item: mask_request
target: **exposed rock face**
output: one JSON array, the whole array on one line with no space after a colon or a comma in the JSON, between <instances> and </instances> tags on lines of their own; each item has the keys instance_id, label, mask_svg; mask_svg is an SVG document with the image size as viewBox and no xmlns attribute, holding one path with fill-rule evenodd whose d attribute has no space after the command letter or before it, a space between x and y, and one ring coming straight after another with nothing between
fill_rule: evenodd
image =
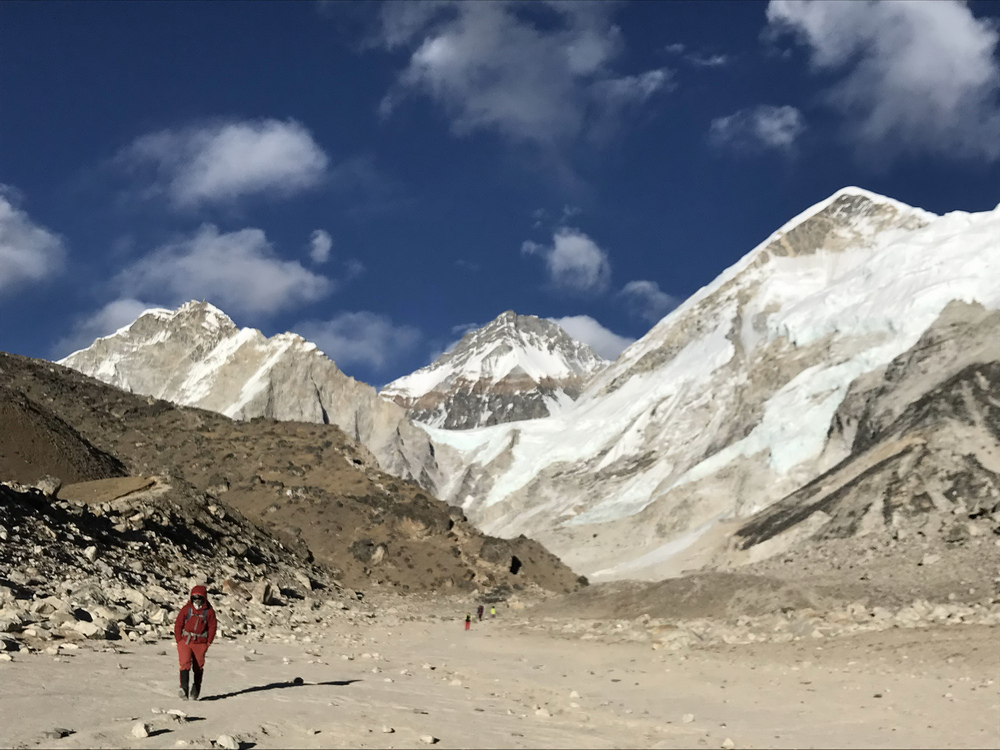
<instances>
[{"instance_id":1,"label":"exposed rock face","mask_svg":"<svg viewBox=\"0 0 1000 750\"><path fill-rule=\"evenodd\" d=\"M377 396L375 389L343 374L316 346L296 334L286 333L267 339L257 329L239 328L223 312L205 302L189 302L174 311L161 309L147 310L132 324L63 359L60 363L127 391L218 412L235 419L267 418L337 425L372 452L383 470L406 479L412 479L434 492L438 479L432 448L426 435L407 420L402 408Z\"/></svg>"},{"instance_id":2,"label":"exposed rock face","mask_svg":"<svg viewBox=\"0 0 1000 750\"><path fill-rule=\"evenodd\" d=\"M435 427L450 429L463 429L545 417L577 398L586 382L608 364L586 345L573 339L555 323L533 316L522 316L508 310L482 328L467 333L455 347L430 365L387 385L380 394L404 407L411 418Z\"/></svg>"},{"instance_id":3,"label":"exposed rock face","mask_svg":"<svg viewBox=\"0 0 1000 750\"><path fill-rule=\"evenodd\" d=\"M914 347L888 364L878 381L856 381L833 421L833 429L853 436L850 455L825 473L750 519L736 533L734 546L749 552L750 560L777 554L807 539L819 540L887 532L895 537L913 535L943 537L946 542L960 543L974 536L988 536L992 528L1000 528L1000 311L986 311L982 306L952 302Z\"/></svg>"},{"instance_id":4,"label":"exposed rock face","mask_svg":"<svg viewBox=\"0 0 1000 750\"><path fill-rule=\"evenodd\" d=\"M881 434L919 398L963 369L945 355L919 355L919 346L898 366L892 360L911 350L951 300L979 301L988 312L1000 307L1000 243L1000 210L979 214L952 213L941 217L850 187L799 215L664 319L592 380L576 402L551 418L455 433L429 428L441 464L451 478L442 493L489 533L507 537L523 533L543 542L576 569L597 580L627 577L655 578L712 563L727 538L746 519L800 489L862 448L870 432ZM966 332L944 327L936 334L956 351L966 347ZM968 388L991 377L986 370L966 373ZM984 317L985 336L997 331L994 319ZM900 386L883 387L883 370ZM884 391L874 402L866 394L873 387ZM927 375L899 377L907 369ZM994 385L987 398L998 399Z\"/></svg>"}]
</instances>

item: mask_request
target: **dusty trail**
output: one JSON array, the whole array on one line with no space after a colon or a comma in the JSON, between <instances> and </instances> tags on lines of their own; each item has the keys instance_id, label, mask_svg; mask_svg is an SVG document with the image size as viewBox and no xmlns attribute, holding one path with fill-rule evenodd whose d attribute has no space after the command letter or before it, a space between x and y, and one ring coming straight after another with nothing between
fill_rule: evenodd
<instances>
[{"instance_id":1,"label":"dusty trail","mask_svg":"<svg viewBox=\"0 0 1000 750\"><path fill-rule=\"evenodd\" d=\"M0 665L0 747L207 747L221 734L233 735L246 747L413 747L427 734L439 738L439 747L722 747L727 738L739 747L1000 747L999 653L995 628L968 625L918 630L894 630L826 640L725 647L683 654L652 651L648 645L569 640L546 632L524 632L527 616L486 622L465 633L459 622L419 621L315 632L314 636L278 632L267 640L220 640L212 647L203 701L184 703L175 697L176 665L172 643L115 645L119 653L98 651L111 643L87 644L63 654L15 654L14 661ZM149 722L152 736L138 740L129 733L137 721ZM187 711L190 720L181 724L152 709ZM44 738L43 733L59 726L75 732L61 739Z\"/></svg>"}]
</instances>

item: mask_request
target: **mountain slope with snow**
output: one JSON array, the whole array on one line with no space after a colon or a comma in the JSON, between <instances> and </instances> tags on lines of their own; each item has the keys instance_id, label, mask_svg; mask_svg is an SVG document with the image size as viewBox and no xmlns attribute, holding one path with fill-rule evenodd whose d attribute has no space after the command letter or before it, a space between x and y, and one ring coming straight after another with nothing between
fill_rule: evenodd
<instances>
[{"instance_id":1,"label":"mountain slope with snow","mask_svg":"<svg viewBox=\"0 0 1000 750\"><path fill-rule=\"evenodd\" d=\"M402 408L379 397L373 388L343 374L316 346L296 334L286 333L267 338L257 329L239 328L224 312L205 302L188 302L176 310L148 309L132 324L63 359L60 363L127 391L219 412L235 419L266 417L281 420L335 424L371 451L384 471L415 481L434 491L439 481L431 445L427 435L408 421Z\"/></svg>"},{"instance_id":2,"label":"mountain slope with snow","mask_svg":"<svg viewBox=\"0 0 1000 750\"><path fill-rule=\"evenodd\" d=\"M483 327L467 333L455 347L430 365L390 383L381 391L381 395L405 407L410 418L435 427L450 429L464 429L549 416L577 397L588 379L608 364L588 346L573 339L555 323L533 316L522 316L508 310Z\"/></svg>"},{"instance_id":3,"label":"mountain slope with snow","mask_svg":"<svg viewBox=\"0 0 1000 750\"><path fill-rule=\"evenodd\" d=\"M438 459L450 479L442 489L445 499L460 505L487 532L504 536L523 534L539 539L578 571L594 578L659 577L673 570L681 554L797 490L850 455L851 445L830 428L854 381L878 370L915 345L952 299L978 303L989 311L1000 307L1000 210L976 214L954 212L940 217L858 188L846 188L797 216L655 326L593 379L576 403L549 418L457 432L427 428L438 447Z\"/></svg>"}]
</instances>

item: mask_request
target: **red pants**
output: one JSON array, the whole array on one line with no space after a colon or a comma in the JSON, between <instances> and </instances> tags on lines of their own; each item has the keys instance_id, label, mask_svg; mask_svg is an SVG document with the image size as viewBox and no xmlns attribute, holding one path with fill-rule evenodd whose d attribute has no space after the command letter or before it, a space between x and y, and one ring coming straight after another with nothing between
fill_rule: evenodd
<instances>
[{"instance_id":1,"label":"red pants","mask_svg":"<svg viewBox=\"0 0 1000 750\"><path fill-rule=\"evenodd\" d=\"M465 630L470 630L470 623L471 622L467 621L465 623Z\"/></svg>"},{"instance_id":2,"label":"red pants","mask_svg":"<svg viewBox=\"0 0 1000 750\"><path fill-rule=\"evenodd\" d=\"M177 642L177 647L181 671L192 669L192 660L194 660L195 668L195 672L201 672L204 668L206 653L208 647L208 643L193 643L188 644L183 640Z\"/></svg>"}]
</instances>

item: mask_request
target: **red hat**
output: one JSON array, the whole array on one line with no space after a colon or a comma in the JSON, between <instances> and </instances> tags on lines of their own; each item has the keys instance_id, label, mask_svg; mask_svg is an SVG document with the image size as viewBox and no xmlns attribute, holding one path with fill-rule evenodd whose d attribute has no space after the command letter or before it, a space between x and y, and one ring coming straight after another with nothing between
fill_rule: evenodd
<instances>
[{"instance_id":1,"label":"red hat","mask_svg":"<svg viewBox=\"0 0 1000 750\"><path fill-rule=\"evenodd\" d=\"M203 585L197 585L192 588L190 595L192 598L196 596L201 596L207 600L207 588Z\"/></svg>"}]
</instances>

